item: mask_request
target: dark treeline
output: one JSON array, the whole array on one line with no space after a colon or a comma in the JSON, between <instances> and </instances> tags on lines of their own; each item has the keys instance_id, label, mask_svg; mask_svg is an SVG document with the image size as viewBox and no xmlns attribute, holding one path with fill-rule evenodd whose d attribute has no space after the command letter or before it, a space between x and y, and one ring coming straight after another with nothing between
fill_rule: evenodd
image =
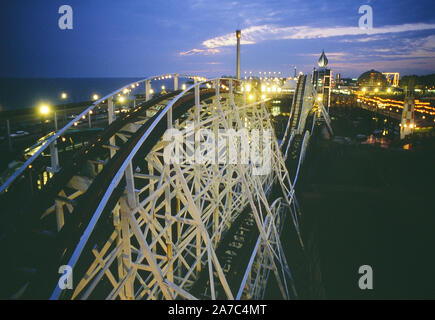
<instances>
[{"instance_id":1,"label":"dark treeline","mask_svg":"<svg viewBox=\"0 0 435 320\"><path fill-rule=\"evenodd\" d=\"M419 76L415 75L411 75L403 76L401 80L400 81L400 87L404 88L402 87L408 86L410 79L414 79L414 82L415 88L422 89L429 89L433 87L435 87L435 74L428 74L430 75Z\"/></svg>"}]
</instances>

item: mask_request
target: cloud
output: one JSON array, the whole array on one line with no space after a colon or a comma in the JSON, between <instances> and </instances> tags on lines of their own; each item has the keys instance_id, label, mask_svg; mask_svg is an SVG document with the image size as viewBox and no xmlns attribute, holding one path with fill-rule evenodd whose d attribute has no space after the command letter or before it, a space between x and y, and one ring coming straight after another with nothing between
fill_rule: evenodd
<instances>
[{"instance_id":1,"label":"cloud","mask_svg":"<svg viewBox=\"0 0 435 320\"><path fill-rule=\"evenodd\" d=\"M395 33L426 30L435 29L435 24L421 23L415 23L413 24L407 24L379 27L368 30L357 27L339 27L321 28L305 26L285 27L281 27L273 25L267 25L253 26L242 30L242 44L253 44L268 40L304 39L311 39L335 37L346 36L368 36L380 34ZM228 46L232 46L236 44L236 38L234 32L221 36L206 40L202 43L205 48L218 48ZM366 37L366 42L371 40Z\"/></svg>"},{"instance_id":2,"label":"cloud","mask_svg":"<svg viewBox=\"0 0 435 320\"><path fill-rule=\"evenodd\" d=\"M348 39L343 39L339 40L339 42L346 43L362 43L374 41L379 41L387 39L386 37L380 36L373 36L371 37L358 38Z\"/></svg>"},{"instance_id":3,"label":"cloud","mask_svg":"<svg viewBox=\"0 0 435 320\"><path fill-rule=\"evenodd\" d=\"M221 50L212 48L210 49L194 49L182 52L179 53L180 56L184 56L201 55L212 55L216 54L220 52L220 51Z\"/></svg>"}]
</instances>

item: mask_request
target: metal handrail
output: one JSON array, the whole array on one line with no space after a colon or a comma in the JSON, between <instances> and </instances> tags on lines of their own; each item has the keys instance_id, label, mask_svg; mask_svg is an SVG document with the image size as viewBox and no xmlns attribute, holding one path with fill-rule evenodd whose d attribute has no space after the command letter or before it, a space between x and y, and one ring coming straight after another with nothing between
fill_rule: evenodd
<instances>
[{"instance_id":1,"label":"metal handrail","mask_svg":"<svg viewBox=\"0 0 435 320\"><path fill-rule=\"evenodd\" d=\"M104 101L112 97L133 85L139 83L143 83L147 81L170 76L176 76L186 78L198 78L205 79L205 77L182 74L173 73L169 74L164 74L150 77L137 81L132 82L118 89L98 100L88 107L61 129L54 135L46 141L34 155L24 162L24 164L9 177L4 184L0 186L0 194L4 192L23 172L36 158L38 158L47 147L56 140L67 130L74 125L75 122L80 121L81 117L86 115L98 105Z\"/></svg>"}]
</instances>

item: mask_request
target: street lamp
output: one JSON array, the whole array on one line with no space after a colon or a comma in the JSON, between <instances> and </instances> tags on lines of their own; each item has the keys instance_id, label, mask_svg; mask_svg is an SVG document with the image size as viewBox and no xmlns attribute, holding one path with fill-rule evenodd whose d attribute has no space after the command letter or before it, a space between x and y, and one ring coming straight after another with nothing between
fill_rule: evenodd
<instances>
[{"instance_id":1,"label":"street lamp","mask_svg":"<svg viewBox=\"0 0 435 320\"><path fill-rule=\"evenodd\" d=\"M44 116L46 116L50 114L53 111L54 117L54 126L56 132L58 128L57 121L57 115L55 110L53 110L52 109L50 105L46 104L41 104L39 107L39 113Z\"/></svg>"},{"instance_id":2,"label":"street lamp","mask_svg":"<svg viewBox=\"0 0 435 320\"><path fill-rule=\"evenodd\" d=\"M40 114L44 115L48 115L50 112L51 111L49 106L45 104L44 104L40 106L39 109Z\"/></svg>"},{"instance_id":3,"label":"street lamp","mask_svg":"<svg viewBox=\"0 0 435 320\"><path fill-rule=\"evenodd\" d=\"M61 92L61 99L63 99L63 100L67 99L68 96L67 93L63 92L62 94Z\"/></svg>"}]
</instances>

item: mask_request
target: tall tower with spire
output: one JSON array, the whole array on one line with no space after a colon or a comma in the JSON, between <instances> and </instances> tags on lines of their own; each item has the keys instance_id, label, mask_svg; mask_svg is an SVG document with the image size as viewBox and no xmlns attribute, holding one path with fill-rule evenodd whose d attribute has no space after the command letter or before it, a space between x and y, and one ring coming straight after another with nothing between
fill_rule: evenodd
<instances>
[{"instance_id":1,"label":"tall tower with spire","mask_svg":"<svg viewBox=\"0 0 435 320\"><path fill-rule=\"evenodd\" d=\"M329 112L331 90L332 88L332 76L333 72L327 66L329 62L323 49L318 61L318 65L319 69L314 68L313 73L312 82L313 80L313 85L325 107Z\"/></svg>"}]
</instances>

